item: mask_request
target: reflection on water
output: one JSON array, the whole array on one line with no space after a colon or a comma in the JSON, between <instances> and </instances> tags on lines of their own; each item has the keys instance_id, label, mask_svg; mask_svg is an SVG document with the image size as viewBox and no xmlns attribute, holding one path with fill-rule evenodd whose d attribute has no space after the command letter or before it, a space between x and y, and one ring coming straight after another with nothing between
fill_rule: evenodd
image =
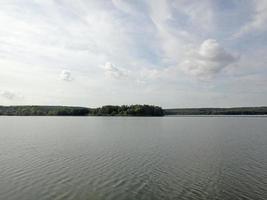
<instances>
[{"instance_id":1,"label":"reflection on water","mask_svg":"<svg viewBox=\"0 0 267 200\"><path fill-rule=\"evenodd\" d=\"M137 200L178 199L195 200L220 199L227 200L240 199L267 200L267 118L253 117L164 117L160 118L136 117L0 117L0 199L21 200L72 199L109 200Z\"/></svg>"}]
</instances>

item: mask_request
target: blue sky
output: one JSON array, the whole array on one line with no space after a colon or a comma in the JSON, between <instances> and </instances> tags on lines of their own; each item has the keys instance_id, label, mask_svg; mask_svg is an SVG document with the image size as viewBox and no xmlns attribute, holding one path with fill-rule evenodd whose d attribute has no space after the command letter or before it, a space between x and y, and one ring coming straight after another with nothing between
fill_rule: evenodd
<instances>
[{"instance_id":1,"label":"blue sky","mask_svg":"<svg viewBox=\"0 0 267 200\"><path fill-rule=\"evenodd\" d=\"M0 8L0 104L5 105L35 104L42 105L77 105L93 107L109 104L156 104L166 108L173 107L211 107L252 106L266 105L267 99L267 33L267 0L237 0L233 1L215 0L138 0L134 1L130 0L1 0Z\"/></svg>"}]
</instances>

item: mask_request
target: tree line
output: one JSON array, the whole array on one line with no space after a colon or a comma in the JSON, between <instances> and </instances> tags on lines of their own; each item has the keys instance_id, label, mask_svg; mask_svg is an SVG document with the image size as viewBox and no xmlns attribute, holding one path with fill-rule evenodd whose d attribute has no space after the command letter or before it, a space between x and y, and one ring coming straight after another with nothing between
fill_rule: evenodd
<instances>
[{"instance_id":1,"label":"tree line","mask_svg":"<svg viewBox=\"0 0 267 200\"><path fill-rule=\"evenodd\" d=\"M157 106L149 105L129 105L131 106L126 105L118 106L109 105L96 108L74 107L62 106L0 106L0 115L21 116L89 116L144 116L163 116L164 112L162 108Z\"/></svg>"},{"instance_id":2,"label":"tree line","mask_svg":"<svg viewBox=\"0 0 267 200\"><path fill-rule=\"evenodd\" d=\"M234 107L232 108L190 108L170 109L166 109L164 110L166 115L266 115L267 113L267 107Z\"/></svg>"},{"instance_id":3,"label":"tree line","mask_svg":"<svg viewBox=\"0 0 267 200\"><path fill-rule=\"evenodd\" d=\"M21 116L152 116L175 115L267 115L267 107L246 107L224 108L191 108L169 109L162 109L161 107L152 105L124 105L120 106L112 105L107 105L102 107L94 108L79 107L61 106L0 106L0 115Z\"/></svg>"}]
</instances>

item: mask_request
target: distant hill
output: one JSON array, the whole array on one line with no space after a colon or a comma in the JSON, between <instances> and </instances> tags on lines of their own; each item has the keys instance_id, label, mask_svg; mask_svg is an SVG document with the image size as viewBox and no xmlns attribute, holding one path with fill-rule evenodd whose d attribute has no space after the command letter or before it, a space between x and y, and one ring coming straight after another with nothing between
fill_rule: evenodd
<instances>
[{"instance_id":1,"label":"distant hill","mask_svg":"<svg viewBox=\"0 0 267 200\"><path fill-rule=\"evenodd\" d=\"M267 107L234 107L232 108L182 108L176 109L178 108L170 109L165 109L165 115L267 115Z\"/></svg>"}]
</instances>

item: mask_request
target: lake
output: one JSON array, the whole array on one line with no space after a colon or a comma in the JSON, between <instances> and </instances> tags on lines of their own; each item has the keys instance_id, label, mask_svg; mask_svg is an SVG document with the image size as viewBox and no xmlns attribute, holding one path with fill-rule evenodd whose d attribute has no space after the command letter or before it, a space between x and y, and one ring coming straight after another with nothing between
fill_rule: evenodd
<instances>
[{"instance_id":1,"label":"lake","mask_svg":"<svg viewBox=\"0 0 267 200\"><path fill-rule=\"evenodd\" d=\"M7 200L118 200L166 200L170 199L193 200L232 200L267 199L267 118L261 117L0 117L0 199Z\"/></svg>"}]
</instances>

